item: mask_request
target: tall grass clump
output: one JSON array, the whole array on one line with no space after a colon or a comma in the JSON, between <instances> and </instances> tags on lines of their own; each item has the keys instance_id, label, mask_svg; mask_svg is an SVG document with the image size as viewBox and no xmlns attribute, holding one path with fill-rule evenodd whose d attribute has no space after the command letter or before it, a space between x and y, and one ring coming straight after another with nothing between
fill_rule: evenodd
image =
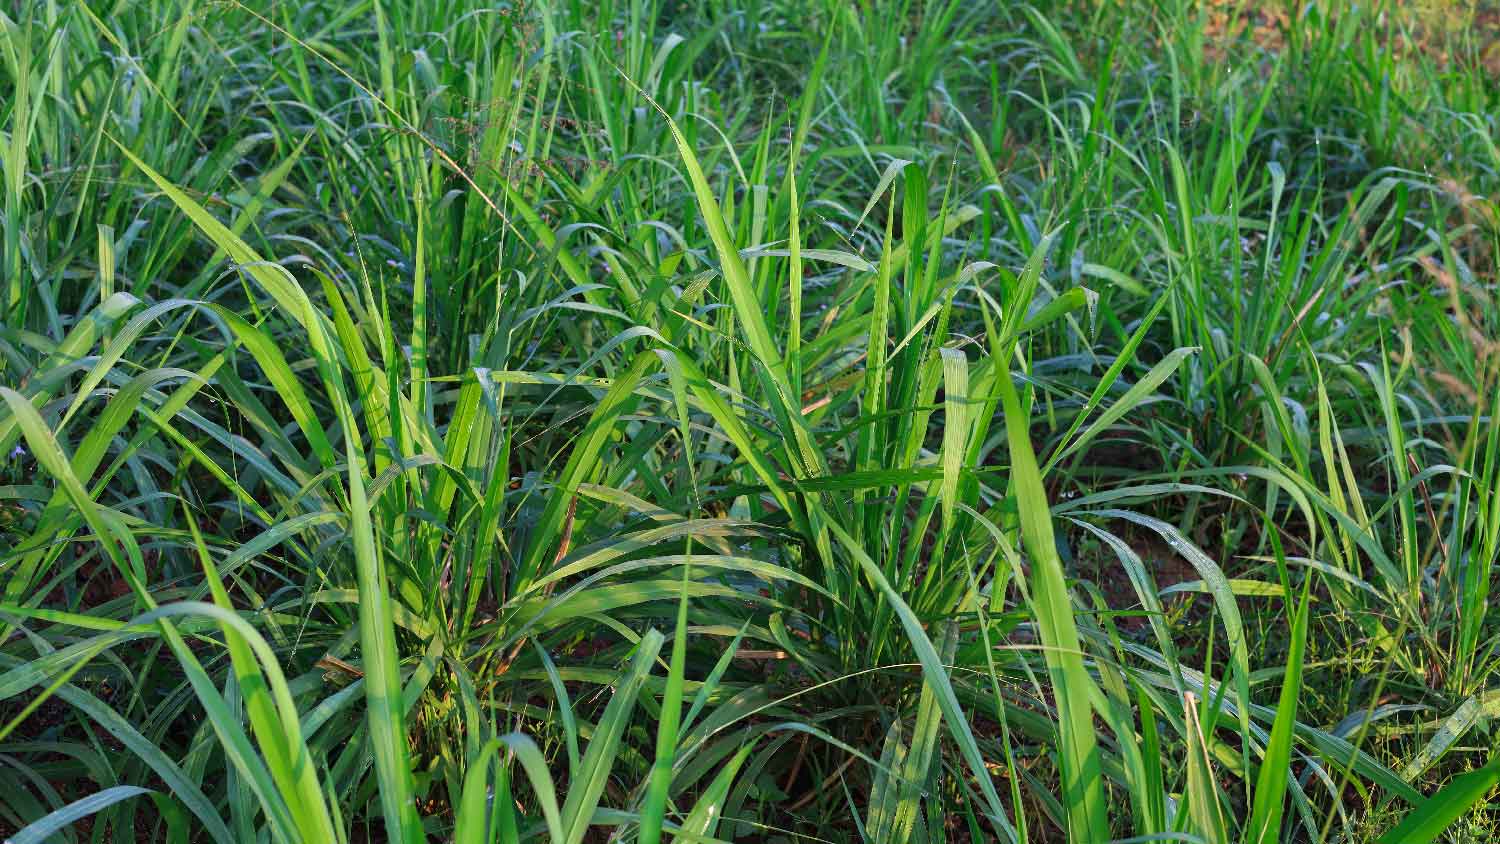
<instances>
[{"instance_id":1,"label":"tall grass clump","mask_svg":"<svg viewBox=\"0 0 1500 844\"><path fill-rule=\"evenodd\" d=\"M1491 574L1500 558L1500 84L1500 12L1484 2L1347 4L705 0L260 2L39 0L0 7L0 837L20 842L1008 841L1401 842L1488 840L1500 826L1492 722L1500 710Z\"/></svg>"}]
</instances>

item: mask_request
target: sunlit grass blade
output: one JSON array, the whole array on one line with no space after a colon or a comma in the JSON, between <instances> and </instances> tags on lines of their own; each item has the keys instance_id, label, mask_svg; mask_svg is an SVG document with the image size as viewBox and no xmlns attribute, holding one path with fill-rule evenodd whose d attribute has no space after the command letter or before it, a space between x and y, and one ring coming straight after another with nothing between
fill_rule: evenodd
<instances>
[{"instance_id":1,"label":"sunlit grass blade","mask_svg":"<svg viewBox=\"0 0 1500 844\"><path fill-rule=\"evenodd\" d=\"M1072 841L1095 841L1109 838L1103 791L1102 761L1093 726L1092 700L1099 695L1086 668L1065 576L1055 542L1050 509L1028 430L1028 419L1007 368L1002 368L996 381L1003 413L1011 462L1011 483L1019 510L1021 540L1032 565L1029 584L1058 716L1063 782L1062 798L1068 812L1068 835ZM1048 238L1029 259L1020 287L1024 290L1034 289L1042 257L1051 242ZM1009 337L1019 328L1018 309L1013 308L1007 319Z\"/></svg>"},{"instance_id":2,"label":"sunlit grass blade","mask_svg":"<svg viewBox=\"0 0 1500 844\"><path fill-rule=\"evenodd\" d=\"M692 566L684 564L682 576L684 587L680 598L666 687L661 699L655 758L650 771L645 799L641 808L641 824L639 839L643 844L659 844L668 791L671 783L673 762L676 756L679 728L681 723L688 626L688 595L686 587Z\"/></svg>"},{"instance_id":3,"label":"sunlit grass blade","mask_svg":"<svg viewBox=\"0 0 1500 844\"><path fill-rule=\"evenodd\" d=\"M559 844L580 844L593 820L594 811L612 772L612 766L631 714L662 643L662 635L652 629L646 633L636 645L636 653L594 729L578 769L574 773L562 809L562 838Z\"/></svg>"},{"instance_id":4,"label":"sunlit grass blade","mask_svg":"<svg viewBox=\"0 0 1500 844\"><path fill-rule=\"evenodd\" d=\"M1302 675L1306 650L1311 577L1304 580L1301 596L1291 622L1290 645L1271 734L1263 753L1252 799L1251 813L1246 830L1246 840L1252 844L1273 844L1281 839L1282 820L1286 799L1299 697L1302 692ZM1274 546L1279 556L1281 549L1279 540L1272 534ZM1290 603L1291 595L1285 596Z\"/></svg>"}]
</instances>

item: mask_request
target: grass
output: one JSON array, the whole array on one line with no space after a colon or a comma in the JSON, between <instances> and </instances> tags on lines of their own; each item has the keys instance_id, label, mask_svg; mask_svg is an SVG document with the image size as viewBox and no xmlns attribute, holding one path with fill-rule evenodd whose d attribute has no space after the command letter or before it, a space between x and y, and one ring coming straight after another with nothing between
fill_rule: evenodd
<instances>
[{"instance_id":1,"label":"grass","mask_svg":"<svg viewBox=\"0 0 1500 844\"><path fill-rule=\"evenodd\" d=\"M0 835L21 842L1003 841L1402 842L1489 840L1499 828L1500 619L1487 610L1500 544L1500 84L1500 9L1476 2L1281 5L1163 0L1023 6L950 0L568 0L333 3L41 0L0 6L0 455Z\"/></svg>"}]
</instances>

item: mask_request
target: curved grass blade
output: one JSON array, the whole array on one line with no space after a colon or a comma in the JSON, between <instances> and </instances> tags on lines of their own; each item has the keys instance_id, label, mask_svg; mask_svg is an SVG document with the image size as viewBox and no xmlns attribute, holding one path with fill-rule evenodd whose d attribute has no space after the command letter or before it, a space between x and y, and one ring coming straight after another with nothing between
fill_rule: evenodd
<instances>
[{"instance_id":1,"label":"curved grass blade","mask_svg":"<svg viewBox=\"0 0 1500 844\"><path fill-rule=\"evenodd\" d=\"M1442 789L1415 807L1406 818L1380 838L1378 844L1425 844L1434 840L1458 818L1480 801L1500 783L1500 756L1482 768L1459 776Z\"/></svg>"},{"instance_id":2,"label":"curved grass blade","mask_svg":"<svg viewBox=\"0 0 1500 844\"><path fill-rule=\"evenodd\" d=\"M31 823L6 839L6 844L41 844L63 829L118 802L145 794L153 794L152 790L134 786L119 785L107 788L68 804Z\"/></svg>"}]
</instances>

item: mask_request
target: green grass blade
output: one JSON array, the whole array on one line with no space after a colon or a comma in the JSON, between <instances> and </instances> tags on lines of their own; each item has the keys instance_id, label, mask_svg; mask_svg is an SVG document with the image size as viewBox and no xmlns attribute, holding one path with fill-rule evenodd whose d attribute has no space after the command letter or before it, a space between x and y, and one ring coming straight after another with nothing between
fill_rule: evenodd
<instances>
[{"instance_id":1,"label":"green grass blade","mask_svg":"<svg viewBox=\"0 0 1500 844\"><path fill-rule=\"evenodd\" d=\"M569 791L562 808L562 837L558 844L580 844L592 823L595 809L612 773L613 762L620 748L620 742L645 682L662 644L662 635L652 629L636 644L636 654L624 676L616 686L609 703L595 728L578 770L569 785Z\"/></svg>"},{"instance_id":2,"label":"green grass blade","mask_svg":"<svg viewBox=\"0 0 1500 844\"><path fill-rule=\"evenodd\" d=\"M1015 835L1006 820L1006 815L968 721L954 693L946 668L915 614L893 587L880 569L849 533L836 523L829 521L829 528L871 582L885 597L896 614L922 665L924 679L930 685L952 736L985 798L991 821L1012 841Z\"/></svg>"},{"instance_id":3,"label":"green grass blade","mask_svg":"<svg viewBox=\"0 0 1500 844\"><path fill-rule=\"evenodd\" d=\"M686 642L688 634L688 584L692 565L683 565L683 589L679 601L677 619L666 686L662 697L657 736L656 756L649 775L649 782L641 813L641 823L639 839L642 844L659 844L668 791L671 783L673 762L676 754L683 699L686 664Z\"/></svg>"},{"instance_id":4,"label":"green grass blade","mask_svg":"<svg viewBox=\"0 0 1500 844\"><path fill-rule=\"evenodd\" d=\"M1434 840L1456 820L1482 800L1500 783L1500 757L1481 768L1461 775L1417 806L1396 826L1380 837L1379 844L1425 844Z\"/></svg>"},{"instance_id":5,"label":"green grass blade","mask_svg":"<svg viewBox=\"0 0 1500 844\"><path fill-rule=\"evenodd\" d=\"M1283 815L1289 779L1294 730L1297 714L1307 634L1311 577L1305 580L1301 598L1291 625L1289 651L1275 718L1257 776L1246 840L1252 844L1273 844L1280 841ZM1275 550L1281 552L1278 539Z\"/></svg>"},{"instance_id":6,"label":"green grass blade","mask_svg":"<svg viewBox=\"0 0 1500 844\"><path fill-rule=\"evenodd\" d=\"M110 787L72 802L31 823L6 839L7 844L41 844L65 828L118 802L138 796L155 793L148 789L122 785Z\"/></svg>"}]
</instances>

